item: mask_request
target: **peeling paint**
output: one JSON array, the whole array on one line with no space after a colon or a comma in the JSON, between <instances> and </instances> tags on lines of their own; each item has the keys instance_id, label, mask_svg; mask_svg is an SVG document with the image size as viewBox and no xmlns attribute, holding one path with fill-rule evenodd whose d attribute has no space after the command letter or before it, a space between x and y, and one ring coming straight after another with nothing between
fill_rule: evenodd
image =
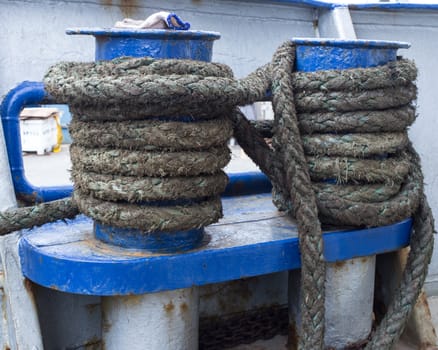
<instances>
[{"instance_id":1,"label":"peeling paint","mask_svg":"<svg viewBox=\"0 0 438 350\"><path fill-rule=\"evenodd\" d=\"M289 325L289 329L287 345L287 349L290 350L296 350L298 349L299 335L296 323L293 321L291 321Z\"/></svg>"}]
</instances>

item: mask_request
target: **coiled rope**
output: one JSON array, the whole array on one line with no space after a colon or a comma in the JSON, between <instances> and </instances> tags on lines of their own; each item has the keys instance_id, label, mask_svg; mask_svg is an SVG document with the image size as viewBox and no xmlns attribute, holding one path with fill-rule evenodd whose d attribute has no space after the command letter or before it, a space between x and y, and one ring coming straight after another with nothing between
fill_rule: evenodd
<instances>
[{"instance_id":1,"label":"coiled rope","mask_svg":"<svg viewBox=\"0 0 438 350\"><path fill-rule=\"evenodd\" d=\"M220 196L229 180L221 169L229 162L230 153L226 144L232 133L232 125L222 104L202 98L208 81L219 78L231 80L233 75L227 66L185 61L158 61L147 59L120 59L115 61L92 64L65 63L52 67L46 75L45 84L47 91L58 100L69 104L74 116L70 129L73 143L70 149L72 164L72 177L75 185L74 200L81 211L101 223L118 227L139 229L144 232L188 230L205 226L218 220L222 215ZM212 112L205 115L205 110L210 108ZM162 99L167 94L167 102Z\"/></svg>"},{"instance_id":2,"label":"coiled rope","mask_svg":"<svg viewBox=\"0 0 438 350\"><path fill-rule=\"evenodd\" d=\"M218 219L218 196L220 188L199 190L198 183L214 182L224 176L220 171L227 159L219 133L228 134L219 127L230 119L239 144L270 178L274 187L274 203L282 210L286 210L297 219L302 260L302 285L301 328L299 335L299 349L323 349L324 321L325 268L321 223L365 227L391 224L412 215L414 222L411 237L411 250L401 283L387 312L367 345L367 349L389 349L399 337L423 285L432 251L434 226L431 212L423 192L423 180L418 156L408 140L406 130L416 117L412 103L416 97L416 70L412 61L400 60L381 67L292 74L295 52L294 44L287 42L277 50L271 63L260 68L243 80L234 80L228 67L218 64L174 60L126 59L86 64L64 63L52 67L45 78L46 88L56 100L70 105L74 115L72 133L78 138L73 147L75 190L74 203L88 215L117 226L138 222L156 229L175 229L170 222L179 222L181 209L177 204L174 213L156 212L147 214L154 222L140 220L145 217L134 203L183 197L187 201L192 201L192 193L197 193L201 199L190 203L196 212L199 205L207 205L201 216L210 215L204 223L195 215L195 223L206 224ZM235 107L263 99L267 89L271 89L275 120L271 125L254 126ZM172 190L179 177L196 177L195 185ZM213 128L218 139L197 134L210 122L220 120ZM184 124L174 117L185 115L192 122ZM1 219L2 227L6 226L10 216L4 213ZM272 136L272 147L265 142L263 136ZM186 131L188 135L187 142L180 139ZM162 131L171 135L167 140ZM204 176L216 176L206 181Z\"/></svg>"}]
</instances>

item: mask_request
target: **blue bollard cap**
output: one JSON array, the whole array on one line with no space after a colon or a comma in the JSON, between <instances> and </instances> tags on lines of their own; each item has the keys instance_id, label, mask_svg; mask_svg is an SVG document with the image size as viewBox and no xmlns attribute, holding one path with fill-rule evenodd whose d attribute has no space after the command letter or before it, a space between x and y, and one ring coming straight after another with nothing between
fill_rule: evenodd
<instances>
[{"instance_id":1,"label":"blue bollard cap","mask_svg":"<svg viewBox=\"0 0 438 350\"><path fill-rule=\"evenodd\" d=\"M397 56L397 50L409 48L411 44L404 42L376 40L349 40L326 38L292 38L292 42L296 44L296 70L309 72L321 70L340 69L375 67L396 60Z\"/></svg>"},{"instance_id":2,"label":"blue bollard cap","mask_svg":"<svg viewBox=\"0 0 438 350\"><path fill-rule=\"evenodd\" d=\"M70 28L65 31L69 35L93 35L96 40L95 60L109 60L123 56L140 57L164 58L187 59L206 61L211 61L213 41L220 38L220 34L216 32L189 30L142 29L108 28Z\"/></svg>"},{"instance_id":3,"label":"blue bollard cap","mask_svg":"<svg viewBox=\"0 0 438 350\"><path fill-rule=\"evenodd\" d=\"M66 28L66 34L71 35L85 35L102 36L119 37L117 36L126 37L136 37L160 39L167 38L178 38L184 40L188 39L215 40L220 39L220 33L211 31L187 30L182 31L162 29L148 29L114 28L86 27L82 27L78 28Z\"/></svg>"}]
</instances>

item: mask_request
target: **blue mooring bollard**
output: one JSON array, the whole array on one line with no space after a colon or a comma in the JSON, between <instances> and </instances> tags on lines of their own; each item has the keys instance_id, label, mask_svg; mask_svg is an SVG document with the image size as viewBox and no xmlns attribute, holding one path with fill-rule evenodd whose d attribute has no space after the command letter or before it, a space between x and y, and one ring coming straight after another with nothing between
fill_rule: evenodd
<instances>
[{"instance_id":1,"label":"blue mooring bollard","mask_svg":"<svg viewBox=\"0 0 438 350\"><path fill-rule=\"evenodd\" d=\"M326 273L325 324L325 337L324 342L326 347L336 349L343 349L353 344L357 344L367 339L371 331L373 306L375 267L375 254L370 256L345 260L342 264L328 263ZM375 67L397 59L397 50L401 48L409 48L409 44L401 42L383 41L298 38L292 40L296 45L296 53L295 70L309 72L323 70ZM300 326L300 271L292 270L289 274L289 322L292 327L298 328L293 331L296 335ZM325 181L332 181L332 178Z\"/></svg>"},{"instance_id":2,"label":"blue mooring bollard","mask_svg":"<svg viewBox=\"0 0 438 350\"><path fill-rule=\"evenodd\" d=\"M198 345L198 314L199 296L198 287L193 287L137 296L114 296L102 299L102 307L103 323L112 325L109 329L102 327L102 342L111 350L127 348L134 349L196 349ZM219 33L194 31L103 29L68 29L67 34L84 34L96 36L95 60L107 60L123 56L184 59L211 61L213 41L220 38ZM175 232L157 232L147 233L137 229L113 227L94 222L94 234L96 239L124 248L131 248L163 253L180 252L196 248L203 240L204 228L199 228ZM168 308L182 310L186 309L184 318L177 313L169 312L163 305L169 305Z\"/></svg>"},{"instance_id":3,"label":"blue mooring bollard","mask_svg":"<svg viewBox=\"0 0 438 350\"><path fill-rule=\"evenodd\" d=\"M188 59L204 61L211 61L214 40L220 39L220 33L201 31L147 30L130 29L72 28L65 31L70 35L92 35L96 38L95 60L109 60L123 56L138 57L146 56L158 59ZM153 252L165 252L163 253L186 251L195 248L201 244L204 234L204 228L199 228L174 232L153 232L145 234L143 230L126 228L119 228L95 222L94 231L96 238L104 242L127 248L143 249Z\"/></svg>"}]
</instances>

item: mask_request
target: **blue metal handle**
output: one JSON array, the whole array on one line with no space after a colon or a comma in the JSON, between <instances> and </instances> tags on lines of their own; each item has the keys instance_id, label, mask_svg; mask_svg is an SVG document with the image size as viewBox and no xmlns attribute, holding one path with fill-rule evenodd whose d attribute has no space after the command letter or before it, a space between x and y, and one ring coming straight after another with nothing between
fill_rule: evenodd
<instances>
[{"instance_id":1,"label":"blue metal handle","mask_svg":"<svg viewBox=\"0 0 438 350\"><path fill-rule=\"evenodd\" d=\"M66 186L36 187L27 181L24 171L19 123L19 116L22 109L27 105L38 104L49 97L42 82L35 82L25 81L20 84L9 92L4 99L1 105L1 117L11 172L16 195L25 200L35 202L46 202L67 197L71 195L73 189L72 185Z\"/></svg>"}]
</instances>

